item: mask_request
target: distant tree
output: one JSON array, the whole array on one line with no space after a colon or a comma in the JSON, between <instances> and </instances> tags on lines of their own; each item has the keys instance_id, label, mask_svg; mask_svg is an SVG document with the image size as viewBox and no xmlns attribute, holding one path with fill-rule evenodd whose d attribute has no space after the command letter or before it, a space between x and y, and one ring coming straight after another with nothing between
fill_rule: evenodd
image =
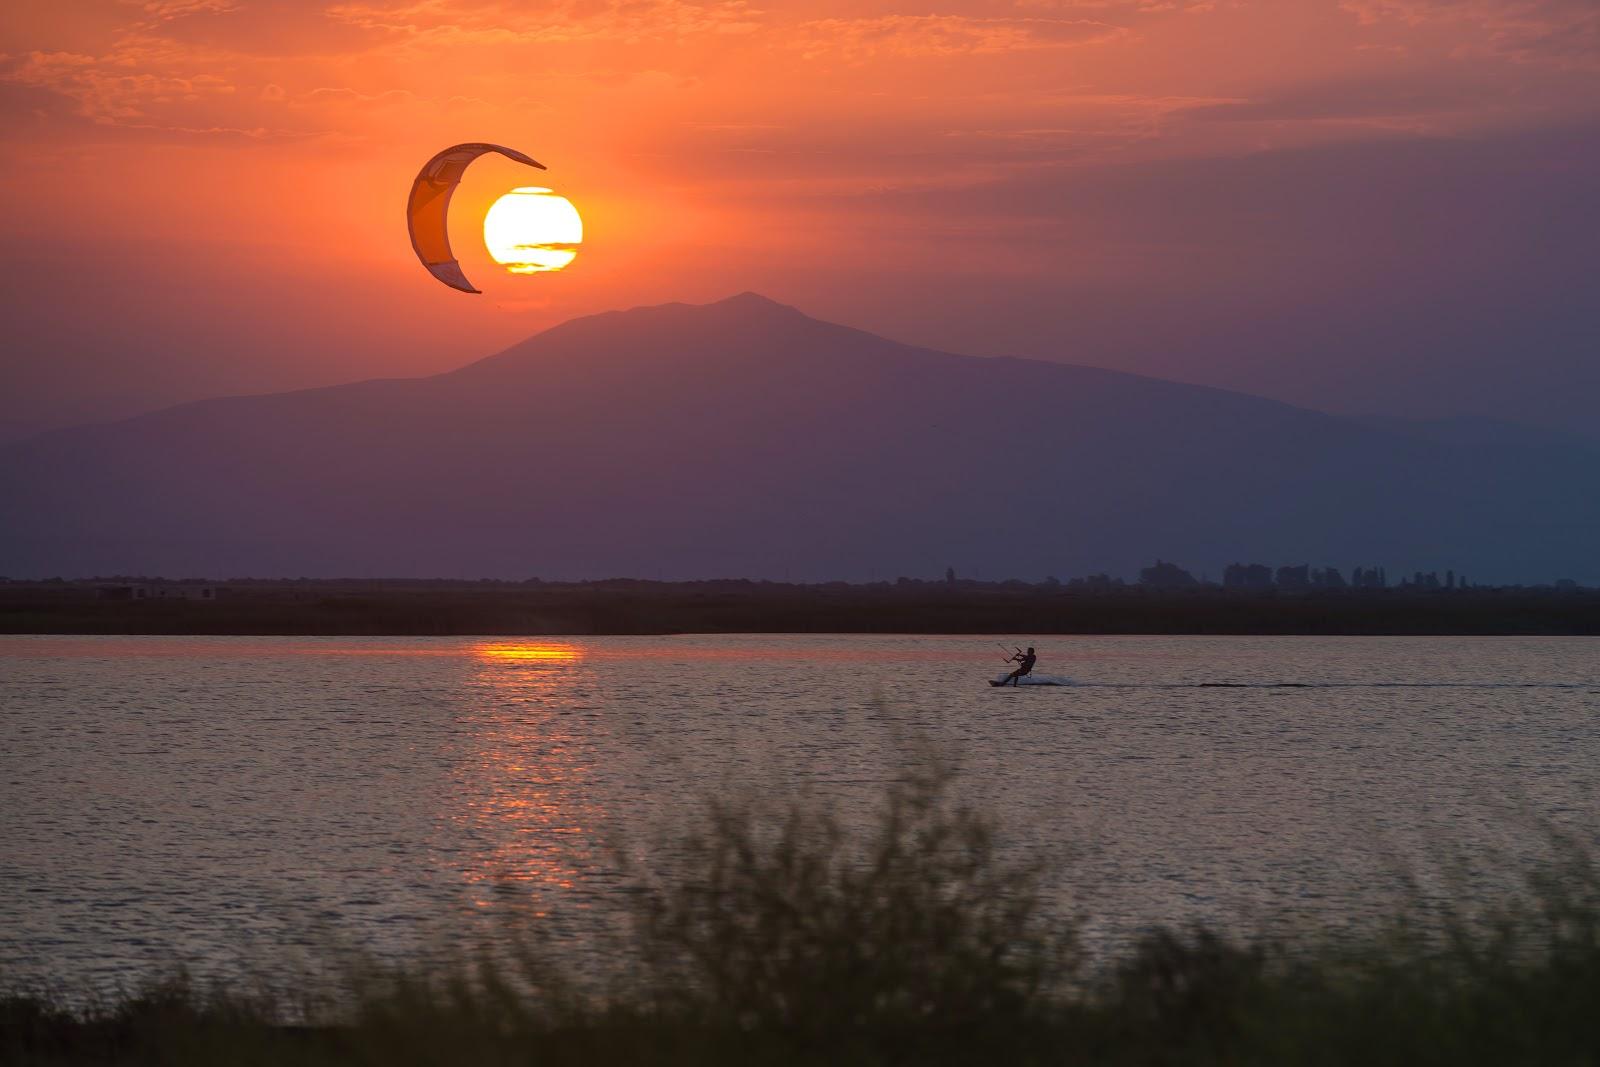
<instances>
[{"instance_id":1,"label":"distant tree","mask_svg":"<svg viewBox=\"0 0 1600 1067\"><path fill-rule=\"evenodd\" d=\"M1276 583L1278 588L1294 590L1305 589L1310 586L1309 567L1308 563L1297 566L1280 566L1276 573Z\"/></svg>"},{"instance_id":2,"label":"distant tree","mask_svg":"<svg viewBox=\"0 0 1600 1067\"><path fill-rule=\"evenodd\" d=\"M1139 581L1142 586L1157 589L1175 589L1193 587L1198 584L1192 574L1175 564L1158 560L1153 566L1141 568Z\"/></svg>"},{"instance_id":3,"label":"distant tree","mask_svg":"<svg viewBox=\"0 0 1600 1067\"><path fill-rule=\"evenodd\" d=\"M1342 574L1335 567L1327 567L1321 573L1321 584L1323 588L1334 589L1342 589L1346 587L1346 583Z\"/></svg>"},{"instance_id":4,"label":"distant tree","mask_svg":"<svg viewBox=\"0 0 1600 1067\"><path fill-rule=\"evenodd\" d=\"M1254 563L1248 564L1232 563L1225 568L1223 578L1223 588L1258 590L1269 590L1273 587L1272 570L1263 564Z\"/></svg>"}]
</instances>

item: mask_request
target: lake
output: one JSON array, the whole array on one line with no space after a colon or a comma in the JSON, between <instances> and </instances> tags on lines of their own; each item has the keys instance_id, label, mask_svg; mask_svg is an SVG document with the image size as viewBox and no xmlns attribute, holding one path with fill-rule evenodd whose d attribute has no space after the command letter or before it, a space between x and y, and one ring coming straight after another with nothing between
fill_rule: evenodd
<instances>
[{"instance_id":1,"label":"lake","mask_svg":"<svg viewBox=\"0 0 1600 1067\"><path fill-rule=\"evenodd\" d=\"M990 689L1004 654L991 637L733 635L554 639L0 636L0 980L108 987L181 960L205 974L338 941L384 953L407 953L445 927L532 900L555 934L575 946L619 885L618 855L660 867L710 795L772 797L803 792L864 823L911 754L929 744L960 761L962 793L1002 819L1016 853L1059 858L1059 885L1088 914L1090 935L1112 941L1149 922L1305 920L1326 926L1358 921L1387 909L1408 873L1441 891L1491 894L1560 827L1593 837L1600 772L1600 638L1041 638L1039 672L1072 676L1073 688Z\"/></svg>"}]
</instances>

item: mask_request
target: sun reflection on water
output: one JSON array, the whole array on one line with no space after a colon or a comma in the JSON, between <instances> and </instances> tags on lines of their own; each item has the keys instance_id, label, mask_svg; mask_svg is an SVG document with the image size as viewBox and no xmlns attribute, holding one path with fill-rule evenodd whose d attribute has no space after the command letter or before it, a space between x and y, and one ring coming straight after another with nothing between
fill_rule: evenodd
<instances>
[{"instance_id":1,"label":"sun reflection on water","mask_svg":"<svg viewBox=\"0 0 1600 1067\"><path fill-rule=\"evenodd\" d=\"M569 643L556 643L496 642L480 644L474 647L473 652L477 657L490 660L512 661L576 662L584 658L583 649Z\"/></svg>"},{"instance_id":2,"label":"sun reflection on water","mask_svg":"<svg viewBox=\"0 0 1600 1067\"><path fill-rule=\"evenodd\" d=\"M472 732L460 774L466 789L465 809L457 817L479 845L461 869L467 881L490 892L474 901L482 907L496 899L495 888L518 886L536 891L573 890L582 871L593 869L601 851L596 836L606 812L596 801L594 731L600 727L583 701L587 680L584 648L567 642L483 642L471 647Z\"/></svg>"}]
</instances>

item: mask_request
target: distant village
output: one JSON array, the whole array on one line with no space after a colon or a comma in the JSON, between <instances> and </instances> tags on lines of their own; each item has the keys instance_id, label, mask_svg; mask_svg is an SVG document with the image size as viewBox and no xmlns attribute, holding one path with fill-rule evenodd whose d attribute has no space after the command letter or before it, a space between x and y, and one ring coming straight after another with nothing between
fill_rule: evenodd
<instances>
[{"instance_id":1,"label":"distant village","mask_svg":"<svg viewBox=\"0 0 1600 1067\"><path fill-rule=\"evenodd\" d=\"M1274 566L1258 563L1230 563L1224 568L1219 582L1203 572L1198 576L1174 562L1160 560L1140 570L1136 582L1102 573L1063 580L1050 576L1041 583L971 581L959 578L954 568L946 569L946 584L970 586L999 585L1005 586L1032 585L1082 592L1108 592L1142 590L1167 591L1193 591L1216 590L1252 593L1335 591L1536 591L1573 592L1600 589L1586 586L1566 577L1541 585L1491 585L1470 583L1466 575L1447 568L1444 573L1416 571L1391 580L1384 566L1354 567L1347 574L1334 567L1314 567L1308 564ZM901 578L899 584L915 581Z\"/></svg>"},{"instance_id":2,"label":"distant village","mask_svg":"<svg viewBox=\"0 0 1600 1067\"><path fill-rule=\"evenodd\" d=\"M1160 560L1140 570L1140 586L1158 589L1182 589L1217 584L1223 589L1245 591L1370 590L1396 589L1438 591L1524 587L1473 586L1466 575L1447 568L1442 576L1436 571L1425 572L1418 570L1391 582L1385 567L1353 567L1347 575L1334 567L1313 567L1307 564L1272 567L1258 563L1232 563L1224 568L1220 583L1211 583L1203 576L1199 578L1177 564ZM1548 588L1574 590L1581 588L1574 579L1556 579Z\"/></svg>"},{"instance_id":3,"label":"distant village","mask_svg":"<svg viewBox=\"0 0 1600 1067\"><path fill-rule=\"evenodd\" d=\"M589 589L669 594L681 591L780 588L835 590L912 590L1021 591L1028 590L1099 594L1179 593L1300 594L1335 592L1472 592L1477 593L1600 592L1600 586L1585 586L1570 577L1533 585L1473 584L1466 574L1414 571L1392 579L1384 566L1354 567L1348 571L1306 564L1271 566L1256 562L1227 564L1217 581L1206 572L1196 574L1176 563L1159 559L1140 570L1135 581L1103 573L1064 579L1053 576L1040 580L964 578L951 566L941 580L901 577L891 580L805 582L755 579L712 579L679 581L626 578L556 581L539 579L410 579L404 578L178 579L144 576L109 576L81 579L10 579L0 575L0 589L29 590L77 599L129 602L183 601L205 603L237 598L291 600L322 596L397 592Z\"/></svg>"},{"instance_id":4,"label":"distant village","mask_svg":"<svg viewBox=\"0 0 1600 1067\"><path fill-rule=\"evenodd\" d=\"M632 634L747 632L1255 634L1600 634L1600 590L1571 580L1524 586L1478 584L1451 570L1392 576L1382 567L1337 568L1236 562L1222 569L1220 580L1159 559L1130 580L1105 574L1039 581L966 579L950 567L943 575L849 583L714 579L683 582L622 578L589 581L422 579L273 579L175 580L144 576L106 576L85 580L0 581L0 633L349 635Z\"/></svg>"}]
</instances>

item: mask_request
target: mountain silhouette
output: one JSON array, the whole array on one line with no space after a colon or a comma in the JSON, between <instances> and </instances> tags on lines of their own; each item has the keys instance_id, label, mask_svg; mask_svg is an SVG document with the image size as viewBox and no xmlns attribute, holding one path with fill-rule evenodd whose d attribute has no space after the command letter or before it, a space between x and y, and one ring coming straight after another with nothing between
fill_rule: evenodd
<instances>
[{"instance_id":1,"label":"mountain silhouette","mask_svg":"<svg viewBox=\"0 0 1600 1067\"><path fill-rule=\"evenodd\" d=\"M1479 581L1600 580L1600 447L1581 438L1505 425L1342 418L1233 392L1054 362L962 356L902 345L747 293L712 304L645 307L573 320L449 374L191 403L124 421L60 431L0 448L0 573L14 577L127 573L212 576L791 577L796 580L941 575L1036 578L1098 571L1128 574L1159 556L1214 575L1231 560L1386 565L1391 573L1450 567Z\"/></svg>"}]
</instances>

